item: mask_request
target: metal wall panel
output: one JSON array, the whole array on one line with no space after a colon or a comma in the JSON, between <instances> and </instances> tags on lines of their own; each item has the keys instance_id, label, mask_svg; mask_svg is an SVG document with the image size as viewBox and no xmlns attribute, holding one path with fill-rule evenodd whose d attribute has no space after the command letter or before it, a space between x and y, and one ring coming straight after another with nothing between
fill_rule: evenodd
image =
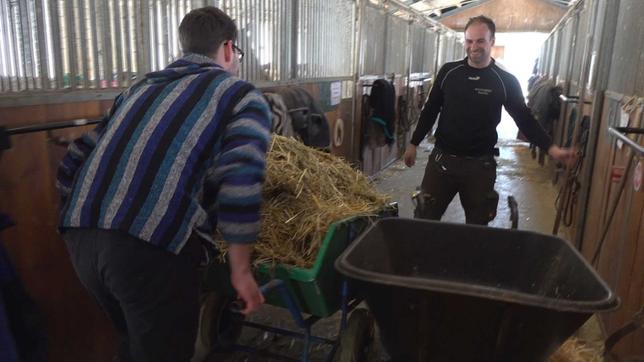
<instances>
[{"instance_id":1,"label":"metal wall panel","mask_svg":"<svg viewBox=\"0 0 644 362\"><path fill-rule=\"evenodd\" d=\"M410 72L413 74L429 76L433 75L436 58L436 45L437 33L431 28L427 28L425 24L411 24L411 38L409 43L411 47L411 65Z\"/></svg>"},{"instance_id":2,"label":"metal wall panel","mask_svg":"<svg viewBox=\"0 0 644 362\"><path fill-rule=\"evenodd\" d=\"M558 33L556 32L549 37L547 43L547 47L545 51L546 56L544 60L544 73L551 77L553 76L553 68L554 52L555 54L554 47L555 42L556 44L556 40Z\"/></svg>"},{"instance_id":3,"label":"metal wall panel","mask_svg":"<svg viewBox=\"0 0 644 362\"><path fill-rule=\"evenodd\" d=\"M368 6L365 9L362 25L361 27L362 31L360 49L360 54L361 58L359 63L361 68L359 71L361 75L374 74L383 74L385 70L385 45L384 40L386 36L386 25L388 24L385 11Z\"/></svg>"},{"instance_id":4,"label":"metal wall panel","mask_svg":"<svg viewBox=\"0 0 644 362\"><path fill-rule=\"evenodd\" d=\"M410 71L412 73L421 73L426 70L424 69L425 63L424 57L426 52L426 36L428 35L424 27L418 24L411 24L410 27L411 38L409 42L411 48Z\"/></svg>"},{"instance_id":5,"label":"metal wall panel","mask_svg":"<svg viewBox=\"0 0 644 362\"><path fill-rule=\"evenodd\" d=\"M177 30L181 18L196 5L200 6L216 1L166 0L13 0L0 2L0 36L4 45L0 51L0 90L4 93L22 91L37 91L51 89L121 88L130 85L133 79L153 69L163 68L180 54Z\"/></svg>"},{"instance_id":6,"label":"metal wall panel","mask_svg":"<svg viewBox=\"0 0 644 362\"><path fill-rule=\"evenodd\" d=\"M453 33L447 33L446 36L446 47L447 45L445 62L452 62L452 61L456 60L455 47L456 39Z\"/></svg>"},{"instance_id":7,"label":"metal wall panel","mask_svg":"<svg viewBox=\"0 0 644 362\"><path fill-rule=\"evenodd\" d=\"M453 43L452 36L444 32L442 32L439 37L439 41L438 64L438 70L444 64L452 60L453 54Z\"/></svg>"},{"instance_id":8,"label":"metal wall panel","mask_svg":"<svg viewBox=\"0 0 644 362\"><path fill-rule=\"evenodd\" d=\"M454 49L453 56L453 61L458 60L464 58L465 54L464 48L464 44L462 40L459 37L455 36L453 45Z\"/></svg>"},{"instance_id":9,"label":"metal wall panel","mask_svg":"<svg viewBox=\"0 0 644 362\"><path fill-rule=\"evenodd\" d=\"M288 80L291 76L291 55L294 32L293 7L297 2L286 0L223 0L220 7L235 20L239 30L239 36L238 43L245 53L241 68L241 77L253 81L273 81ZM298 15L300 19L308 19L308 13L300 11Z\"/></svg>"},{"instance_id":10,"label":"metal wall panel","mask_svg":"<svg viewBox=\"0 0 644 362\"><path fill-rule=\"evenodd\" d=\"M551 54L552 43L554 42L554 36L550 36L546 41L544 45L543 55L544 53L544 55L541 62L542 64L542 74L552 74L548 72L550 72Z\"/></svg>"},{"instance_id":11,"label":"metal wall panel","mask_svg":"<svg viewBox=\"0 0 644 362\"><path fill-rule=\"evenodd\" d=\"M429 73L434 71L437 54L442 56L440 63L460 57L459 45L453 36L442 35L441 50L437 49L437 24L422 19L415 20L413 34L410 28L411 10L402 8L395 12L380 5L366 4L361 26L361 44L355 48L356 30L356 2L352 0L35 0L0 1L0 36L4 45L0 51L0 93L27 91L121 88L126 87L149 71L161 69L182 54L178 40L178 25L187 12L195 8L210 5L217 6L232 16L240 29L238 44L246 53L241 69L243 77L252 81L269 82L353 76L355 64L360 64L359 74L381 74L387 73L406 74L408 70L412 72Z\"/></svg>"},{"instance_id":12,"label":"metal wall panel","mask_svg":"<svg viewBox=\"0 0 644 362\"><path fill-rule=\"evenodd\" d=\"M404 20L393 15L387 15L387 31L385 44L385 73L389 75L392 74L406 74L410 47L408 40L408 23Z\"/></svg>"},{"instance_id":13,"label":"metal wall panel","mask_svg":"<svg viewBox=\"0 0 644 362\"><path fill-rule=\"evenodd\" d=\"M579 87L578 84L582 70L583 60L586 55L586 46L588 35L588 28L592 15L592 4L588 1L583 4L584 8L579 15L579 20L575 36L574 47L574 52L571 59L572 63L571 73L569 76L571 83L571 88L569 93L572 95L578 95L579 91Z\"/></svg>"},{"instance_id":14,"label":"metal wall panel","mask_svg":"<svg viewBox=\"0 0 644 362\"><path fill-rule=\"evenodd\" d=\"M610 71L610 79L608 85L608 90L620 93L626 95L638 95L642 96L644 93L644 58L642 50L644 47L644 23L642 20L642 14L644 14L644 1L638 0L621 0L620 6Z\"/></svg>"},{"instance_id":15,"label":"metal wall panel","mask_svg":"<svg viewBox=\"0 0 644 362\"><path fill-rule=\"evenodd\" d=\"M598 71L597 67L601 50L601 41L604 30L604 25L606 17L607 4L606 0L596 0L597 4L597 10L596 17L592 34L594 34L590 56L591 56L589 70L588 89L594 91L596 86Z\"/></svg>"},{"instance_id":16,"label":"metal wall panel","mask_svg":"<svg viewBox=\"0 0 644 362\"><path fill-rule=\"evenodd\" d=\"M562 29L561 33L561 37L558 41L557 53L555 58L557 65L555 68L556 70L554 74L556 78L557 82L568 81L570 80L570 75L568 74L569 64L572 60L572 52L571 45L573 34L576 30L576 22L574 18L570 18Z\"/></svg>"},{"instance_id":17,"label":"metal wall panel","mask_svg":"<svg viewBox=\"0 0 644 362\"><path fill-rule=\"evenodd\" d=\"M545 74L546 72L547 67L546 67L548 56L548 48L551 41L551 36L544 41L544 43L540 50L540 52L538 64L538 70L539 74Z\"/></svg>"},{"instance_id":18,"label":"metal wall panel","mask_svg":"<svg viewBox=\"0 0 644 362\"><path fill-rule=\"evenodd\" d=\"M434 76L436 62L437 52L437 43L438 35L435 31L431 29L427 29L425 32L424 57L423 58L423 71L430 73L431 76Z\"/></svg>"},{"instance_id":19,"label":"metal wall panel","mask_svg":"<svg viewBox=\"0 0 644 362\"><path fill-rule=\"evenodd\" d=\"M552 43L550 44L549 55L549 62L548 66L549 70L548 73L553 79L557 76L559 69L558 69L560 62L560 57L561 57L559 49L560 44L563 31L563 28L560 28L554 35Z\"/></svg>"},{"instance_id":20,"label":"metal wall panel","mask_svg":"<svg viewBox=\"0 0 644 362\"><path fill-rule=\"evenodd\" d=\"M298 68L296 77L302 79L328 77L350 76L353 72L353 62L352 53L353 45L355 6L354 2L345 0L329 0L325 1L311 0L299 0L299 12L297 28L298 42Z\"/></svg>"}]
</instances>

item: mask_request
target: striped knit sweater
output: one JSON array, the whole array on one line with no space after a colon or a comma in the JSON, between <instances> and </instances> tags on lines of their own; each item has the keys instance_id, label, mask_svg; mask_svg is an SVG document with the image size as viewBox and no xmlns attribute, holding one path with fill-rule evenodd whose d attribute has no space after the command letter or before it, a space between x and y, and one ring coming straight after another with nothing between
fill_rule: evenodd
<instances>
[{"instance_id":1,"label":"striped knit sweater","mask_svg":"<svg viewBox=\"0 0 644 362\"><path fill-rule=\"evenodd\" d=\"M173 63L163 70L147 74L145 79L118 96L107 117L90 133L74 141L58 170L57 184L62 196L63 204L59 228L97 228L121 231L177 254L194 231L210 241L216 227L228 243L254 243L260 229L261 190L265 175L265 158L270 137L268 107L261 94L252 85L229 74L207 57L191 54Z\"/></svg>"}]
</instances>

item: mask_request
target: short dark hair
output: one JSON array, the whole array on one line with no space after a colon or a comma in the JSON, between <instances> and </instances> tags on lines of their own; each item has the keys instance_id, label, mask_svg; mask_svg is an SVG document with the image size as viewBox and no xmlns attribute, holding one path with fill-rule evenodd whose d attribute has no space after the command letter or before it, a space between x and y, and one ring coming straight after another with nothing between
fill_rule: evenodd
<instances>
[{"instance_id":1,"label":"short dark hair","mask_svg":"<svg viewBox=\"0 0 644 362\"><path fill-rule=\"evenodd\" d=\"M182 49L184 53L195 53L205 55L211 55L216 52L223 41L230 40L236 41L237 37L237 27L231 18L221 10L215 7L210 6L192 10L183 18L179 27L179 38Z\"/></svg>"},{"instance_id":2,"label":"short dark hair","mask_svg":"<svg viewBox=\"0 0 644 362\"><path fill-rule=\"evenodd\" d=\"M465 27L464 32L466 31L469 26L475 23L481 23L487 25L491 33L491 37L494 38L495 36L496 27L494 21L490 18L487 17L483 15L478 15L480 16L473 17L469 19Z\"/></svg>"}]
</instances>

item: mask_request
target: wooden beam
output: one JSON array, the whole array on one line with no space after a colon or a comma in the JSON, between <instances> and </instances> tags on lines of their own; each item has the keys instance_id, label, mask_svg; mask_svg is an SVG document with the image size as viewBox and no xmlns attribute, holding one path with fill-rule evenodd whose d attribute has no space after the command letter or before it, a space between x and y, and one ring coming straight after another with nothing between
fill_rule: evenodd
<instances>
[{"instance_id":1,"label":"wooden beam","mask_svg":"<svg viewBox=\"0 0 644 362\"><path fill-rule=\"evenodd\" d=\"M452 10L447 13L437 17L435 19L440 21L441 19L446 18L453 15L456 15L466 10L470 9L475 8L482 5L491 0L471 0L466 4L457 9Z\"/></svg>"},{"instance_id":2,"label":"wooden beam","mask_svg":"<svg viewBox=\"0 0 644 362\"><path fill-rule=\"evenodd\" d=\"M551 4L542 0L490 0L478 6L473 6L456 13L451 12L439 20L443 24L455 30L459 31L463 30L469 18L480 15L484 15L490 17L496 22L497 32L550 32L566 12L567 8Z\"/></svg>"}]
</instances>

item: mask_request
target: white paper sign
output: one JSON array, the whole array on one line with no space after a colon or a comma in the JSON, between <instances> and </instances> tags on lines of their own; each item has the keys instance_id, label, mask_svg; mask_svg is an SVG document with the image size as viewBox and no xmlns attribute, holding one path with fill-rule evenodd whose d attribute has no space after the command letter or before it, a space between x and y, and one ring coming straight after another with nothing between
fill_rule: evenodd
<instances>
[{"instance_id":1,"label":"white paper sign","mask_svg":"<svg viewBox=\"0 0 644 362\"><path fill-rule=\"evenodd\" d=\"M629 114L627 113L622 109L620 109L620 116L619 127L628 127L629 119ZM617 140L617 145L619 149L621 149L623 145L623 142L619 140Z\"/></svg>"},{"instance_id":2,"label":"white paper sign","mask_svg":"<svg viewBox=\"0 0 644 362\"><path fill-rule=\"evenodd\" d=\"M340 81L336 82L331 83L330 88L330 105L336 105L340 103L342 94L342 86Z\"/></svg>"}]
</instances>

